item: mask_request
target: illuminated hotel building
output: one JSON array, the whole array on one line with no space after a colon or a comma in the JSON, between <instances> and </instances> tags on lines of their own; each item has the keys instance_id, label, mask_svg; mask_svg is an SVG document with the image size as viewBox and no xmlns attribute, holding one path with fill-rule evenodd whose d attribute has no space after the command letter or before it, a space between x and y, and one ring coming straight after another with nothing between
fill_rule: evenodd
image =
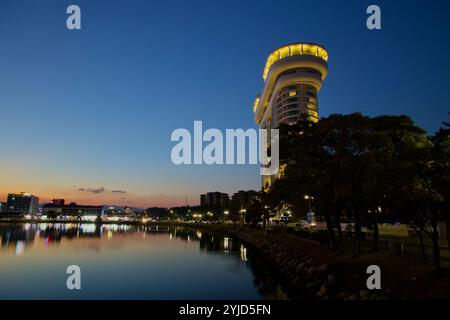
<instances>
[{"instance_id":1,"label":"illuminated hotel building","mask_svg":"<svg viewBox=\"0 0 450 320\"><path fill-rule=\"evenodd\" d=\"M311 121L317 122L319 118L318 109L318 101L317 96L323 81L327 77L328 68L327 64L328 54L324 48L316 44L308 43L295 43L278 48L268 56L263 73L264 87L261 95L256 97L253 108L256 123L263 129L273 129L278 127L281 123L289 124L293 124L297 122L302 114L306 114ZM272 176L263 176L263 188L267 189L276 177Z\"/></svg>"}]
</instances>

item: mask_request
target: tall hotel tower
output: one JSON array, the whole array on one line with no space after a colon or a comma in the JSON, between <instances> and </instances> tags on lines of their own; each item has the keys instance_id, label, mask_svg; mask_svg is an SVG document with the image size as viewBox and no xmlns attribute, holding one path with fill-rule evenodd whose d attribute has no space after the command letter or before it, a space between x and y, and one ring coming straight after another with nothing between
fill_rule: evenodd
<instances>
[{"instance_id":1,"label":"tall hotel tower","mask_svg":"<svg viewBox=\"0 0 450 320\"><path fill-rule=\"evenodd\" d=\"M292 124L297 122L302 114L306 114L311 121L317 122L319 117L318 112L318 104L317 95L321 87L323 81L327 75L328 69L327 65L328 55L327 51L322 47L316 44L308 43L295 43L278 48L268 56L263 73L264 87L261 95L256 97L253 108L256 123L263 129L273 129L278 127L281 123ZM272 176L263 176L263 188L267 189L276 177Z\"/></svg>"}]
</instances>

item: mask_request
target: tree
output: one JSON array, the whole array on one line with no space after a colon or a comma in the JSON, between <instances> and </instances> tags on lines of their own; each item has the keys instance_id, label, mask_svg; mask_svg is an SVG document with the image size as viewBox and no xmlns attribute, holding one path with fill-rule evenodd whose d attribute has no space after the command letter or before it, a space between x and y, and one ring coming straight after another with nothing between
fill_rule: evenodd
<instances>
[{"instance_id":1,"label":"tree","mask_svg":"<svg viewBox=\"0 0 450 320\"><path fill-rule=\"evenodd\" d=\"M343 239L340 224L343 210L351 214L355 224L355 235L354 250L355 254L361 254L361 226L365 223L373 228L373 250L378 250L379 244L378 217L389 213L405 219L412 219L416 224L420 224L419 216L405 210L413 195L416 201L418 197L417 185L420 180L419 173L428 178L436 176L434 184L444 186L446 181L437 182L438 175L431 172L420 170L420 158L428 154L431 145L424 131L415 125L408 116L382 116L371 118L358 113L346 115L335 114L321 120L317 123L312 123L304 117L295 125L280 125L280 158L283 174L274 182L264 198L264 203L274 208L283 203L289 203L299 218L305 211L304 195L312 195L316 200L317 214L323 217L326 222L330 240L330 247L335 249L334 225L337 225L340 246L342 247ZM444 160L432 164L436 166L439 162L441 171ZM436 159L438 152L433 151L431 158Z\"/></svg>"},{"instance_id":2,"label":"tree","mask_svg":"<svg viewBox=\"0 0 450 320\"><path fill-rule=\"evenodd\" d=\"M47 218L52 220L57 218L58 217L58 213L56 211L52 210L50 211L48 211L47 214Z\"/></svg>"}]
</instances>

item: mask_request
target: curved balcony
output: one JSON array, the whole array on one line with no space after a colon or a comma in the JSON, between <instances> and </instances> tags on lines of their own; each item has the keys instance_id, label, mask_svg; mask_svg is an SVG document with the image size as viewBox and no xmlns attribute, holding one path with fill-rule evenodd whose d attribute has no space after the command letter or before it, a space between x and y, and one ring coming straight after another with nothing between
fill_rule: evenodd
<instances>
[{"instance_id":1,"label":"curved balcony","mask_svg":"<svg viewBox=\"0 0 450 320\"><path fill-rule=\"evenodd\" d=\"M327 62L328 60L328 53L325 48L319 45L311 43L297 43L293 44L290 44L279 48L273 51L268 57L265 66L263 74L263 79L266 80L270 69L273 63L281 59L292 56L303 55L308 55L317 57Z\"/></svg>"}]
</instances>

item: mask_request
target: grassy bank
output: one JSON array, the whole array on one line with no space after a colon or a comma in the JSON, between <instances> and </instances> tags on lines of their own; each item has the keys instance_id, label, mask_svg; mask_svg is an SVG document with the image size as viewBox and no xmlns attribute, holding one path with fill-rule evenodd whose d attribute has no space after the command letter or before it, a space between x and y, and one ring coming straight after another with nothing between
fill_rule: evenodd
<instances>
[{"instance_id":1,"label":"grassy bank","mask_svg":"<svg viewBox=\"0 0 450 320\"><path fill-rule=\"evenodd\" d=\"M398 299L450 299L450 269L443 269L440 275L436 275L430 265L425 264L414 256L402 255L396 255L388 251L372 252L368 251L356 257L349 253L331 251L326 245L285 232L266 232L260 229L226 225L207 225L199 224L194 227L204 228L216 232L224 233L237 238L260 252L266 262L272 266L278 273L288 294L293 298L310 299L363 300ZM381 290L368 290L366 284L367 279L370 275L365 272L370 265L378 265L381 270Z\"/></svg>"}]
</instances>

